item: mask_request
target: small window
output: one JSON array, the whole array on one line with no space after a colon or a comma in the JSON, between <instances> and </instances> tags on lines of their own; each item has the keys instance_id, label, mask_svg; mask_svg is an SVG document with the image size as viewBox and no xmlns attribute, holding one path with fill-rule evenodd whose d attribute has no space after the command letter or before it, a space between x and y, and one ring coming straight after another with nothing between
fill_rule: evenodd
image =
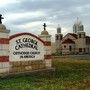
<instances>
[{"instance_id":1,"label":"small window","mask_svg":"<svg viewBox=\"0 0 90 90\"><path fill-rule=\"evenodd\" d=\"M82 48L79 48L79 52L82 52Z\"/></svg>"},{"instance_id":2,"label":"small window","mask_svg":"<svg viewBox=\"0 0 90 90\"><path fill-rule=\"evenodd\" d=\"M72 46L69 46L69 51L72 51Z\"/></svg>"},{"instance_id":3,"label":"small window","mask_svg":"<svg viewBox=\"0 0 90 90\"><path fill-rule=\"evenodd\" d=\"M66 48L66 45L64 45L64 48Z\"/></svg>"},{"instance_id":4,"label":"small window","mask_svg":"<svg viewBox=\"0 0 90 90\"><path fill-rule=\"evenodd\" d=\"M79 34L79 38L81 38L81 34Z\"/></svg>"},{"instance_id":5,"label":"small window","mask_svg":"<svg viewBox=\"0 0 90 90\"><path fill-rule=\"evenodd\" d=\"M62 34L60 37L61 41L62 39Z\"/></svg>"},{"instance_id":6,"label":"small window","mask_svg":"<svg viewBox=\"0 0 90 90\"><path fill-rule=\"evenodd\" d=\"M59 37L57 36L59 35L56 35L56 39L57 41Z\"/></svg>"}]
</instances>

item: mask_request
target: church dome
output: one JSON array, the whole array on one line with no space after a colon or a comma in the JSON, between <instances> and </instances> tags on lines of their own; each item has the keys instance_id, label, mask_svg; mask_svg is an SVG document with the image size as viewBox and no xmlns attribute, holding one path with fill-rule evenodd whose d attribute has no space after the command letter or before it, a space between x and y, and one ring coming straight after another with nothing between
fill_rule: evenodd
<instances>
[{"instance_id":1,"label":"church dome","mask_svg":"<svg viewBox=\"0 0 90 90\"><path fill-rule=\"evenodd\" d=\"M74 26L81 26L82 24L82 22L80 21L76 22L75 22Z\"/></svg>"},{"instance_id":2,"label":"church dome","mask_svg":"<svg viewBox=\"0 0 90 90\"><path fill-rule=\"evenodd\" d=\"M74 26L78 26L76 25L80 26L83 25L81 21L80 21L78 17L77 18L77 19L74 25Z\"/></svg>"},{"instance_id":3,"label":"church dome","mask_svg":"<svg viewBox=\"0 0 90 90\"><path fill-rule=\"evenodd\" d=\"M49 35L48 31L45 30L41 32L41 35Z\"/></svg>"},{"instance_id":4,"label":"church dome","mask_svg":"<svg viewBox=\"0 0 90 90\"><path fill-rule=\"evenodd\" d=\"M73 26L73 33L82 32L84 31L84 27L82 23L79 19L78 17L77 19Z\"/></svg>"},{"instance_id":5,"label":"church dome","mask_svg":"<svg viewBox=\"0 0 90 90\"><path fill-rule=\"evenodd\" d=\"M0 31L6 30L6 26L2 24L0 24Z\"/></svg>"}]
</instances>

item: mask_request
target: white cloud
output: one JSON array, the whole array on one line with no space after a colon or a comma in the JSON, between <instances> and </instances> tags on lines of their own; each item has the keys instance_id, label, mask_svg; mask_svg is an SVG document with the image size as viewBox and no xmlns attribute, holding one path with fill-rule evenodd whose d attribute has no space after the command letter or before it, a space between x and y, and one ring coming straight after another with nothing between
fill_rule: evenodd
<instances>
[{"instance_id":1,"label":"white cloud","mask_svg":"<svg viewBox=\"0 0 90 90\"><path fill-rule=\"evenodd\" d=\"M14 3L19 2L16 0L0 0L0 7L3 6Z\"/></svg>"},{"instance_id":2,"label":"white cloud","mask_svg":"<svg viewBox=\"0 0 90 90\"><path fill-rule=\"evenodd\" d=\"M10 13L5 16L5 17L7 21L11 21L23 19L28 18L26 17L32 18L39 17L45 15L45 13L40 11L36 11L38 12L32 12L20 13ZM4 22L5 22L5 21L4 20Z\"/></svg>"},{"instance_id":3,"label":"white cloud","mask_svg":"<svg viewBox=\"0 0 90 90\"><path fill-rule=\"evenodd\" d=\"M29 29L37 26L43 23L41 22L33 22L31 23L27 23L23 25L19 25L16 27L20 28Z\"/></svg>"}]
</instances>

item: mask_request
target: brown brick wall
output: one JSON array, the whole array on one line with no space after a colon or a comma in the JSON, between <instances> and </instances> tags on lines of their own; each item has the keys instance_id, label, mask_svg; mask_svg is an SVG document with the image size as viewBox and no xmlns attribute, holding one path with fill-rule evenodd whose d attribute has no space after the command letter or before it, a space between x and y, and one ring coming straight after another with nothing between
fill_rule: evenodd
<instances>
[{"instance_id":1,"label":"brown brick wall","mask_svg":"<svg viewBox=\"0 0 90 90\"><path fill-rule=\"evenodd\" d=\"M10 73L21 72L28 71L41 69L45 69L46 68L45 65L45 61L43 60L38 60L36 61L20 61L14 62L10 62L11 68L10 69Z\"/></svg>"}]
</instances>

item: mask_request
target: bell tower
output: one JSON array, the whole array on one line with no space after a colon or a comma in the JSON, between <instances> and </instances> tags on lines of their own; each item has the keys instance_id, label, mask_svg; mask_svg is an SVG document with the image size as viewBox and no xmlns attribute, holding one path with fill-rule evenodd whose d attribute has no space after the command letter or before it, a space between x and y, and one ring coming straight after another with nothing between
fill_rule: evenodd
<instances>
[{"instance_id":1,"label":"bell tower","mask_svg":"<svg viewBox=\"0 0 90 90\"><path fill-rule=\"evenodd\" d=\"M55 34L55 38L56 50L57 53L61 53L62 52L61 41L63 38L63 34L61 32L61 28L59 24L58 25L57 30L57 34Z\"/></svg>"},{"instance_id":2,"label":"bell tower","mask_svg":"<svg viewBox=\"0 0 90 90\"><path fill-rule=\"evenodd\" d=\"M84 26L81 21L80 21L78 17L77 18L77 19L73 26L73 33L76 34L82 32L84 32Z\"/></svg>"},{"instance_id":3,"label":"bell tower","mask_svg":"<svg viewBox=\"0 0 90 90\"><path fill-rule=\"evenodd\" d=\"M73 33L76 34L77 34L77 52L81 54L87 53L86 52L86 38L85 40L86 34L84 30L84 26L80 20L79 19L78 17L74 25L73 26Z\"/></svg>"}]
</instances>

